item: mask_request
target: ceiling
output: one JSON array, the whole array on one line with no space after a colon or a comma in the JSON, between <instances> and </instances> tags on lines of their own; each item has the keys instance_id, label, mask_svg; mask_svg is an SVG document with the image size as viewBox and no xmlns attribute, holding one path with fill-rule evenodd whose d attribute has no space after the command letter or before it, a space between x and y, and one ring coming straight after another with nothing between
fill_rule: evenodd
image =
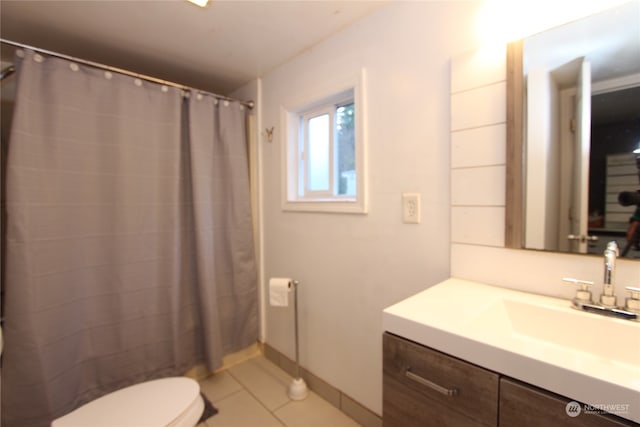
<instances>
[{"instance_id":1,"label":"ceiling","mask_svg":"<svg viewBox=\"0 0 640 427\"><path fill-rule=\"evenodd\" d=\"M121 1L112 0L78 1L43 0L38 1L2 0L0 4L0 37L43 49L144 74L219 94L227 94L276 67L361 18L386 5L389 0L346 1L280 0L242 1L238 0L214 0L204 9L183 0L155 0ZM12 59L13 50L3 45L2 55L3 67Z\"/></svg>"}]
</instances>

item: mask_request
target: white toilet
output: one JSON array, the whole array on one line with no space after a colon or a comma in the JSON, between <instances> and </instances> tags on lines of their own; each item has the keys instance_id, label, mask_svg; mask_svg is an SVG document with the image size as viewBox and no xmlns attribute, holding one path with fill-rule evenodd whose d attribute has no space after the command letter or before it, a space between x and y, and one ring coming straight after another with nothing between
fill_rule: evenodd
<instances>
[{"instance_id":1,"label":"white toilet","mask_svg":"<svg viewBox=\"0 0 640 427\"><path fill-rule=\"evenodd\" d=\"M170 377L141 383L121 389L96 399L57 419L52 422L51 427L195 427L204 410L204 402L200 394L200 388L198 383L192 379L184 377Z\"/></svg>"}]
</instances>

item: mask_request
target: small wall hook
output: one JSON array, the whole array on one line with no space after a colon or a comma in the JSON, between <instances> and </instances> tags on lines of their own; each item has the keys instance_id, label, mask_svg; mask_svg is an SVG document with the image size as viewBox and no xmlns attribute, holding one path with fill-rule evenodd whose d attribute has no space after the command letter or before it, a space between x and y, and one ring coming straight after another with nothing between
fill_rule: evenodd
<instances>
[{"instance_id":1,"label":"small wall hook","mask_svg":"<svg viewBox=\"0 0 640 427\"><path fill-rule=\"evenodd\" d=\"M271 143L273 140L273 136L274 128L273 126L270 128L265 128L265 132L267 137L268 142Z\"/></svg>"}]
</instances>

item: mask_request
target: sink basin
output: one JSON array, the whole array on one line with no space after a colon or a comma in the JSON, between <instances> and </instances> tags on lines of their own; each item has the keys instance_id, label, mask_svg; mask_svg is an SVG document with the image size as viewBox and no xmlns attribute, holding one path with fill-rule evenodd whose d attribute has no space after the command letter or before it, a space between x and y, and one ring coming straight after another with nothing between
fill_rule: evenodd
<instances>
[{"instance_id":1,"label":"sink basin","mask_svg":"<svg viewBox=\"0 0 640 427\"><path fill-rule=\"evenodd\" d=\"M569 300L538 295L452 278L385 309L383 313L383 330L387 331L491 370L590 405L617 404L628 404L628 412L615 414L640 423L640 321L619 319L573 309Z\"/></svg>"},{"instance_id":2,"label":"sink basin","mask_svg":"<svg viewBox=\"0 0 640 427\"><path fill-rule=\"evenodd\" d=\"M547 351L583 352L585 357L601 358L604 363L623 363L640 368L640 323L635 321L621 320L584 312L570 308L567 300L564 307L539 303L535 304L508 299L500 299L487 307L470 324L475 330L484 332L491 331L493 335L493 340L514 340L523 346L530 347L528 351L540 352L540 348Z\"/></svg>"}]
</instances>

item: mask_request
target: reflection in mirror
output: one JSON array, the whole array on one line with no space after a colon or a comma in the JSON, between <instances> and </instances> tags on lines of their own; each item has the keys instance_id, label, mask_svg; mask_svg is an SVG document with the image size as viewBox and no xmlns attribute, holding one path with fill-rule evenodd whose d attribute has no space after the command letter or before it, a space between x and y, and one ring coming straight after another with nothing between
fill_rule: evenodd
<instances>
[{"instance_id":1,"label":"reflection in mirror","mask_svg":"<svg viewBox=\"0 0 640 427\"><path fill-rule=\"evenodd\" d=\"M533 36L511 46L508 62L508 128L509 136L507 175L507 246L513 247L568 252L602 254L607 242L615 239L625 256L640 259L640 248L631 239L639 237L640 227L636 233L630 233L631 218L640 219L637 200L640 189L640 153L634 151L640 148L640 0L634 0L623 5ZM522 109L522 127L513 124L518 116L517 107ZM518 97L517 80L521 78L522 92ZM519 177L517 167L521 167L523 172ZM523 62L518 64L518 52ZM513 66L521 65L521 72Z\"/></svg>"}]
</instances>

